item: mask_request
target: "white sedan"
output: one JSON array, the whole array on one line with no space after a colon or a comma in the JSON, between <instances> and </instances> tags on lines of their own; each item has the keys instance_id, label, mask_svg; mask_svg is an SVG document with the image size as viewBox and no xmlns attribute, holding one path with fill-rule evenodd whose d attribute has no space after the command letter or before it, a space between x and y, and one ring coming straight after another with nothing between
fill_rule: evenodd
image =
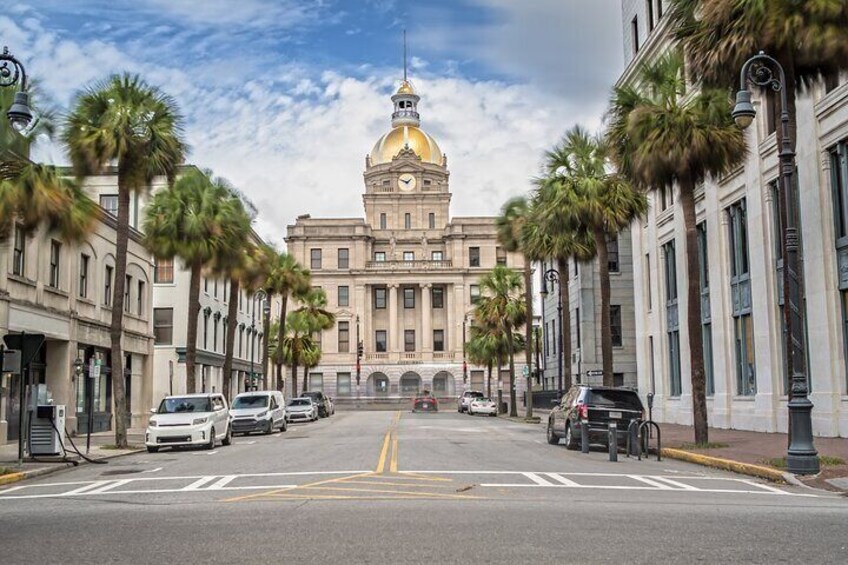
<instances>
[{"instance_id":1,"label":"white sedan","mask_svg":"<svg viewBox=\"0 0 848 565\"><path fill-rule=\"evenodd\" d=\"M469 415L482 414L487 414L490 416L497 416L497 410L496 403L491 399L483 397L484 398L473 398L469 404L467 411Z\"/></svg>"}]
</instances>

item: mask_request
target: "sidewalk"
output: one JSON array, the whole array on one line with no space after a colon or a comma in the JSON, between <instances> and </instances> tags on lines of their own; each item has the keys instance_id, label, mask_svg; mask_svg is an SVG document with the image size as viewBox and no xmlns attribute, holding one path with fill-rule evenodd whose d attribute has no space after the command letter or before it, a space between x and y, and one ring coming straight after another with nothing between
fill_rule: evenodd
<instances>
[{"instance_id":1,"label":"sidewalk","mask_svg":"<svg viewBox=\"0 0 848 565\"><path fill-rule=\"evenodd\" d=\"M74 466L74 462L81 464L87 463L73 451L70 441L66 437L65 446L68 452L66 460L62 456L54 457L43 456L36 457L37 461L25 460L22 465L18 466L18 443L0 445L0 486L22 480L52 473ZM109 459L137 452L144 448L144 429L129 429L128 434L128 441L131 449L115 449L110 447L114 445L114 432L99 432L91 435L91 449L87 455L89 459L100 460ZM85 455L86 435L72 437L77 448Z\"/></svg>"},{"instance_id":2,"label":"sidewalk","mask_svg":"<svg viewBox=\"0 0 848 565\"><path fill-rule=\"evenodd\" d=\"M746 464L764 467L785 473L785 459L788 443L787 433L769 433L713 428L709 428L709 441L714 447L703 449L696 449L692 443L694 439L694 429L690 426L664 423L660 424L663 448L670 448L694 454L723 459ZM818 475L807 477L798 476L797 479L812 487L836 491L840 490L848 492L848 439L815 437L814 443L820 458L825 458L821 467L822 471ZM667 455L674 458L674 452Z\"/></svg>"}]
</instances>

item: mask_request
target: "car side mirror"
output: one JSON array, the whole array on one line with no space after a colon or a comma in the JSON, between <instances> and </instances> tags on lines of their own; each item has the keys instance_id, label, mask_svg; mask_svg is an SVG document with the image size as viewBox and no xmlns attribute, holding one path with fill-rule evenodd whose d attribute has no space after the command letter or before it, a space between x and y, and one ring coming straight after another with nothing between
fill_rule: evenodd
<instances>
[{"instance_id":1,"label":"car side mirror","mask_svg":"<svg viewBox=\"0 0 848 565\"><path fill-rule=\"evenodd\" d=\"M157 413L157 409L155 408L151 408L150 411L151 414L155 414Z\"/></svg>"}]
</instances>

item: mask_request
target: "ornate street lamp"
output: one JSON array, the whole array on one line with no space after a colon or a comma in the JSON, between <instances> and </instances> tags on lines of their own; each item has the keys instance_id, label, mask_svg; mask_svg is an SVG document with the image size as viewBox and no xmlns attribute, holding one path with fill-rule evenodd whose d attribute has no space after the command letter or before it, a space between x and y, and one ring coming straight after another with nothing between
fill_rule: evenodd
<instances>
[{"instance_id":1,"label":"ornate street lamp","mask_svg":"<svg viewBox=\"0 0 848 565\"><path fill-rule=\"evenodd\" d=\"M544 273L542 279L542 287L540 293L544 302L548 294L547 282L556 284L558 293L557 306L559 325L556 344L559 351L557 366L558 376L557 387L558 393L558 397L561 398L563 394L563 369L565 361L563 357L564 353L564 349L562 346L563 310L560 275L556 269L551 268Z\"/></svg>"},{"instance_id":2,"label":"ornate street lamp","mask_svg":"<svg viewBox=\"0 0 848 565\"><path fill-rule=\"evenodd\" d=\"M466 313L463 318L462 329L462 337L463 359L462 369L463 379L463 385L466 385L468 376L467 371L466 348L466 330L468 319L468 314Z\"/></svg>"},{"instance_id":3,"label":"ornate street lamp","mask_svg":"<svg viewBox=\"0 0 848 565\"><path fill-rule=\"evenodd\" d=\"M256 333L255 325L256 303L257 297L262 304L263 302L263 313L270 309L270 306L266 303L267 294L265 290L259 289L251 297L252 306L251 311L250 342L250 388L254 390L254 348ZM265 366L262 371L267 370Z\"/></svg>"},{"instance_id":4,"label":"ornate street lamp","mask_svg":"<svg viewBox=\"0 0 848 565\"><path fill-rule=\"evenodd\" d=\"M29 95L27 91L27 80L25 68L22 63L9 52L8 47L4 46L3 51L0 55L0 87L9 87L20 83L20 91L15 93L14 102L7 112L7 116L12 126L16 131L21 132L29 125L33 117L29 104Z\"/></svg>"},{"instance_id":5,"label":"ornate street lamp","mask_svg":"<svg viewBox=\"0 0 848 565\"><path fill-rule=\"evenodd\" d=\"M787 364L791 379L791 396L788 403L790 439L787 455L787 471L796 474L814 474L819 472L819 462L813 442L811 415L813 405L809 399L806 369L806 352L804 346L805 311L802 286L799 282L800 273L798 232L796 218L793 176L795 172L795 155L790 138L786 80L784 70L778 61L761 51L745 62L740 73L740 90L736 96L736 105L731 113L737 125L744 129L750 126L757 112L751 102L751 93L747 87L749 83L780 93L781 111L781 130L782 140L779 155L782 199L780 203L780 214L783 227L783 312L784 316Z\"/></svg>"}]
</instances>

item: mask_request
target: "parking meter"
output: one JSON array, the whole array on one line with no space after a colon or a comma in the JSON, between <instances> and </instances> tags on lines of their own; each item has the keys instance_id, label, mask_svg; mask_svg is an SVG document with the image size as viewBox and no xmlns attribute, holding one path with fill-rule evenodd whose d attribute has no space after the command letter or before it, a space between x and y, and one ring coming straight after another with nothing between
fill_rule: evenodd
<instances>
[{"instance_id":1,"label":"parking meter","mask_svg":"<svg viewBox=\"0 0 848 565\"><path fill-rule=\"evenodd\" d=\"M648 413L648 420L652 422L652 410L654 397L654 393L650 391L647 395Z\"/></svg>"}]
</instances>

